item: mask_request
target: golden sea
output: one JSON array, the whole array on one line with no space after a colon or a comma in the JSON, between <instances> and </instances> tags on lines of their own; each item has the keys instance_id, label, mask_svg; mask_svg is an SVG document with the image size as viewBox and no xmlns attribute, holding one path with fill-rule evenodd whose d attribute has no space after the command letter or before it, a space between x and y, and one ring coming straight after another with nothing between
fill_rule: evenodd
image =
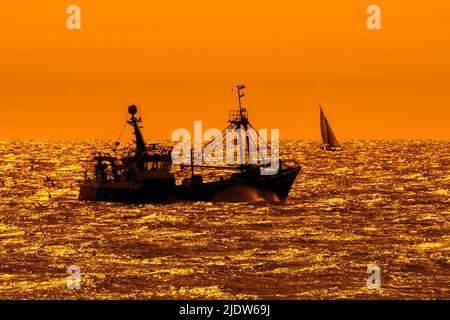
<instances>
[{"instance_id":1,"label":"golden sea","mask_svg":"<svg viewBox=\"0 0 450 320\"><path fill-rule=\"evenodd\" d=\"M320 150L318 141L286 141L281 144L282 157L296 159L303 166L286 203L268 203L255 198L243 203L175 203L148 205L78 202L78 181L83 178L93 151L108 147L112 143L99 141L18 141L0 142L0 190L0 299L414 299L450 299L450 141L343 141L343 152L328 152ZM376 264L381 270L381 289L368 289L367 284L367 267ZM67 267L73 265L80 267L81 289L71 291L67 286Z\"/></svg>"}]
</instances>

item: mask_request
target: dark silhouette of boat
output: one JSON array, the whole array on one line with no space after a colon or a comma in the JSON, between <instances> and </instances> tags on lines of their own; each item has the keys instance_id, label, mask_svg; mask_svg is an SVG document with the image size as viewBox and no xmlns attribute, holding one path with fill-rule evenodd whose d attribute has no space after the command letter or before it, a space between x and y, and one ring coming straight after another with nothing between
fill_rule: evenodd
<instances>
[{"instance_id":1,"label":"dark silhouette of boat","mask_svg":"<svg viewBox=\"0 0 450 320\"><path fill-rule=\"evenodd\" d=\"M322 105L319 105L320 109L320 124L322 140L323 144L322 143L321 149L331 151L338 151L342 150L342 148L340 144L332 130L330 125L325 115L321 106Z\"/></svg>"},{"instance_id":2,"label":"dark silhouette of boat","mask_svg":"<svg viewBox=\"0 0 450 320\"><path fill-rule=\"evenodd\" d=\"M190 177L183 179L182 183L177 184L175 176L171 171L172 165L172 147L161 147L157 144L146 144L140 129L141 118L135 117L138 111L136 106L132 105L128 108L128 112L132 117L126 122L133 127L135 136L134 147L126 150L121 158L107 154L98 153L94 156L95 166L93 178L89 178L87 172L85 178L80 187L79 200L133 203L155 203L180 200L185 201L222 201L225 194L227 201L240 201L239 193L249 189L261 195L272 195L266 199L285 201L300 170L299 165L290 166L278 159L279 163L278 170L274 175L261 175L261 168L267 167L267 163L230 165L226 166L194 165L192 150L190 165L180 165L180 169L191 168ZM230 110L229 129L244 129L253 128L248 120L247 110L241 106L241 99L244 95L240 92L245 86L237 86L239 101L239 110ZM224 178L209 182L205 182L202 175L195 173L195 168L206 168L212 170L234 170L230 177ZM247 136L246 141L248 147L249 140Z\"/></svg>"}]
</instances>

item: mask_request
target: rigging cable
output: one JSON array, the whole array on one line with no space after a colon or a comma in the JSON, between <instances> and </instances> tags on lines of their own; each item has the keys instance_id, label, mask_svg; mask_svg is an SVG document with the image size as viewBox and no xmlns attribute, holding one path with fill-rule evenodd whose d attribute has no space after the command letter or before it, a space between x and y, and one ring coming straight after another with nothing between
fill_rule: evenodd
<instances>
[{"instance_id":1,"label":"rigging cable","mask_svg":"<svg viewBox=\"0 0 450 320\"><path fill-rule=\"evenodd\" d=\"M117 140L116 139L114 150L113 148L114 152L115 152L120 144L120 141L124 131L127 124L126 121L123 127Z\"/></svg>"}]
</instances>

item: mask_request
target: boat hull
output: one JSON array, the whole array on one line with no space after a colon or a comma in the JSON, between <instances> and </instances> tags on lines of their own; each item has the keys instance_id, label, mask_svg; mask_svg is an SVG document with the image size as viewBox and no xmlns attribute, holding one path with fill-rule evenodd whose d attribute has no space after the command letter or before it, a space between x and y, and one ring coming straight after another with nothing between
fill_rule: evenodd
<instances>
[{"instance_id":1,"label":"boat hull","mask_svg":"<svg viewBox=\"0 0 450 320\"><path fill-rule=\"evenodd\" d=\"M108 184L89 182L81 185L79 199L85 201L119 202L124 203L159 203L173 201L222 201L233 202L250 201L261 198L271 201L277 201L284 202L287 198L291 188L301 168L288 168L275 175L269 176L260 176L256 178L229 180L215 182L203 183L195 185L176 185L163 187L147 185L143 187L139 187L131 185L125 186L118 186L113 183Z\"/></svg>"}]
</instances>

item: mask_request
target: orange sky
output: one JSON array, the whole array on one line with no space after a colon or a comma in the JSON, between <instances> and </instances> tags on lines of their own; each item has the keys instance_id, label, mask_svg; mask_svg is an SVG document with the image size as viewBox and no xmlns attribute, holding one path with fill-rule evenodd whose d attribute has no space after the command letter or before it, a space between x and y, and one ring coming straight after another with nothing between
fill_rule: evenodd
<instances>
[{"instance_id":1,"label":"orange sky","mask_svg":"<svg viewBox=\"0 0 450 320\"><path fill-rule=\"evenodd\" d=\"M345 1L327 0L303 1L230 0L224 1L190 1L18 0L2 2L0 9L0 109L0 139L27 138L43 139L92 138L116 139L122 128L126 106L133 103L143 108L146 138L169 138L173 129L183 127L192 130L193 120L203 120L205 127L224 128L230 106L235 106L235 97L230 89L235 83L247 84L246 104L254 126L262 128L279 128L281 138L305 138L320 139L318 102L322 104L338 138L425 138L450 139L450 3L445 0L411 1ZM71 4L80 5L82 12L82 30L72 31L66 28L66 8ZM370 31L366 28L367 6L376 3L382 8L382 30Z\"/></svg>"}]
</instances>

